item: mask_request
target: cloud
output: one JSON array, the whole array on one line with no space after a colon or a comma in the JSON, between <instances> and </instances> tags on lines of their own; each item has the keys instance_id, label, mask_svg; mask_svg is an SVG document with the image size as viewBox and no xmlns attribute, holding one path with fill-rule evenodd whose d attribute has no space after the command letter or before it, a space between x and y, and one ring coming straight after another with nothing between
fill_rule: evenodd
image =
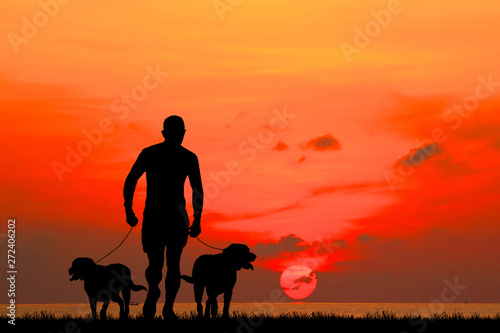
<instances>
[{"instance_id":1,"label":"cloud","mask_svg":"<svg viewBox=\"0 0 500 333\"><path fill-rule=\"evenodd\" d=\"M298 290L300 286L301 285L297 285L295 286L290 288L286 287L282 287L283 290Z\"/></svg>"},{"instance_id":2,"label":"cloud","mask_svg":"<svg viewBox=\"0 0 500 333\"><path fill-rule=\"evenodd\" d=\"M278 141L278 142L274 148L273 149L273 150L280 151L288 150L289 146L285 143L281 141Z\"/></svg>"},{"instance_id":3,"label":"cloud","mask_svg":"<svg viewBox=\"0 0 500 333\"><path fill-rule=\"evenodd\" d=\"M274 257L286 254L290 254L299 252L308 249L310 246L302 239L298 237L294 234L290 234L290 235L282 237L275 243L259 243L255 245L253 249L256 254L260 257Z\"/></svg>"},{"instance_id":4,"label":"cloud","mask_svg":"<svg viewBox=\"0 0 500 333\"><path fill-rule=\"evenodd\" d=\"M339 184L333 185L328 185L315 188L311 190L311 196L314 197L341 191L353 193L358 192L365 192L365 191L378 189L386 185L386 183L380 182L360 182L358 183Z\"/></svg>"},{"instance_id":5,"label":"cloud","mask_svg":"<svg viewBox=\"0 0 500 333\"><path fill-rule=\"evenodd\" d=\"M228 214L220 212L212 211L204 211L204 220L213 223L225 223L243 220L255 219L256 218L263 217L283 212L295 209L300 206L300 201L296 201L284 206L266 210L258 212L246 213L232 214Z\"/></svg>"},{"instance_id":6,"label":"cloud","mask_svg":"<svg viewBox=\"0 0 500 333\"><path fill-rule=\"evenodd\" d=\"M329 134L327 134L310 140L306 143L302 145L301 146L302 149L311 149L319 151L334 150L341 150L340 145L338 140Z\"/></svg>"},{"instance_id":7,"label":"cloud","mask_svg":"<svg viewBox=\"0 0 500 333\"><path fill-rule=\"evenodd\" d=\"M312 272L310 274L306 276L302 276L299 278L294 280L293 283L297 284L292 287L282 287L284 291L285 290L298 290L302 284L308 284L312 283L315 278L315 274L316 273Z\"/></svg>"},{"instance_id":8,"label":"cloud","mask_svg":"<svg viewBox=\"0 0 500 333\"><path fill-rule=\"evenodd\" d=\"M303 283L310 284L312 282L315 275L314 272L312 272L307 276L303 276L295 280L294 279L294 283Z\"/></svg>"},{"instance_id":9,"label":"cloud","mask_svg":"<svg viewBox=\"0 0 500 333\"><path fill-rule=\"evenodd\" d=\"M294 234L289 235L282 237L276 242L263 243L259 243L254 246L252 250L259 256L259 263L264 266L276 271L282 271L292 265L306 265L315 271L331 269L333 262L346 257L344 255L347 245L347 241L340 239L333 240L329 238L309 243Z\"/></svg>"},{"instance_id":10,"label":"cloud","mask_svg":"<svg viewBox=\"0 0 500 333\"><path fill-rule=\"evenodd\" d=\"M336 240L330 244L335 248L343 248L343 249L347 248L347 242L344 240Z\"/></svg>"},{"instance_id":11,"label":"cloud","mask_svg":"<svg viewBox=\"0 0 500 333\"><path fill-rule=\"evenodd\" d=\"M426 145L422 145L421 147L413 149L406 155L400 158L396 164L396 168L400 164L404 164L408 166L417 166L421 164L433 156L441 154L444 150L442 145L433 142Z\"/></svg>"},{"instance_id":12,"label":"cloud","mask_svg":"<svg viewBox=\"0 0 500 333\"><path fill-rule=\"evenodd\" d=\"M294 234L289 234L289 235L281 237L277 242L261 243L256 244L253 249L259 257L267 258L283 256L289 257L294 254L298 254L300 252L308 252L315 253L320 255L327 254L336 250L347 248L347 242L341 239L333 240L325 240L321 242L317 241L309 243Z\"/></svg>"},{"instance_id":13,"label":"cloud","mask_svg":"<svg viewBox=\"0 0 500 333\"><path fill-rule=\"evenodd\" d=\"M370 235L366 234L361 234L358 238L357 237L358 241L363 242L368 242L374 240L374 237Z\"/></svg>"}]
</instances>

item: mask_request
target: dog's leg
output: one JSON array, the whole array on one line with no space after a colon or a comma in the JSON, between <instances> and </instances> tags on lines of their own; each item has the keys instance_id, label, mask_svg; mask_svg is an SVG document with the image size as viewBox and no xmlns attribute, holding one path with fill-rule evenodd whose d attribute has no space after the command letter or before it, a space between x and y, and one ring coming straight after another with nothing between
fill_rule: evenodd
<instances>
[{"instance_id":1,"label":"dog's leg","mask_svg":"<svg viewBox=\"0 0 500 333\"><path fill-rule=\"evenodd\" d=\"M229 318L229 309L233 290L227 290L224 294L224 304L222 317L225 318Z\"/></svg>"},{"instance_id":2,"label":"dog's leg","mask_svg":"<svg viewBox=\"0 0 500 333\"><path fill-rule=\"evenodd\" d=\"M125 287L122 292L122 294L124 302L124 315L127 319L130 311L129 308L131 293L131 289L127 287Z\"/></svg>"},{"instance_id":3,"label":"dog's leg","mask_svg":"<svg viewBox=\"0 0 500 333\"><path fill-rule=\"evenodd\" d=\"M207 294L208 298L206 302L205 315L205 317L210 318L210 314L214 317L218 316L217 315L217 311L218 307L217 302L217 294L211 290L207 287Z\"/></svg>"},{"instance_id":4,"label":"dog's leg","mask_svg":"<svg viewBox=\"0 0 500 333\"><path fill-rule=\"evenodd\" d=\"M97 301L95 297L90 297L89 295L89 300L92 316L93 319L96 319L97 315L96 316L96 311Z\"/></svg>"},{"instance_id":5,"label":"dog's leg","mask_svg":"<svg viewBox=\"0 0 500 333\"><path fill-rule=\"evenodd\" d=\"M108 306L109 306L110 300L109 298L105 298L107 299L103 300L103 304L100 313L100 318L102 319L106 319L107 314L106 314Z\"/></svg>"},{"instance_id":6,"label":"dog's leg","mask_svg":"<svg viewBox=\"0 0 500 333\"><path fill-rule=\"evenodd\" d=\"M212 302L212 298L209 296L206 302L205 309L205 316L206 318L210 318L210 310Z\"/></svg>"},{"instance_id":7,"label":"dog's leg","mask_svg":"<svg viewBox=\"0 0 500 333\"><path fill-rule=\"evenodd\" d=\"M120 310L119 318L122 319L127 319L127 316L125 315L124 302L121 297L117 294L116 296L115 294L112 300L118 303Z\"/></svg>"},{"instance_id":8,"label":"dog's leg","mask_svg":"<svg viewBox=\"0 0 500 333\"><path fill-rule=\"evenodd\" d=\"M218 306L217 299L218 298L214 297L211 306L211 315L213 318L217 317L218 313Z\"/></svg>"},{"instance_id":9,"label":"dog's leg","mask_svg":"<svg viewBox=\"0 0 500 333\"><path fill-rule=\"evenodd\" d=\"M203 317L203 309L202 300L204 289L204 285L195 283L193 289L194 287L194 294L195 300L197 304L197 309L198 317L201 318Z\"/></svg>"}]
</instances>

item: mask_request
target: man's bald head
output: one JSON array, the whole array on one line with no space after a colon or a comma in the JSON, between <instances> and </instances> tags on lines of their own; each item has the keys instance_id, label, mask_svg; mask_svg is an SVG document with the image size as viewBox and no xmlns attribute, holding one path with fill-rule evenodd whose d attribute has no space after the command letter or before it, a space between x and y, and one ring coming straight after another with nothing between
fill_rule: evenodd
<instances>
[{"instance_id":1,"label":"man's bald head","mask_svg":"<svg viewBox=\"0 0 500 333\"><path fill-rule=\"evenodd\" d=\"M185 127L183 119L180 116L173 115L166 118L163 124L163 129L162 133L167 143L180 145L182 143L185 132Z\"/></svg>"}]
</instances>

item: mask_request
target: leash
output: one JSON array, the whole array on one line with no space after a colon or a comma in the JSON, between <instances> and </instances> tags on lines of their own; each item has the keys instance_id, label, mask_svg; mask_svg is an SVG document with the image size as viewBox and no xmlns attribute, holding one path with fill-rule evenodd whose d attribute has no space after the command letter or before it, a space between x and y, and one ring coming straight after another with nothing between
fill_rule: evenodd
<instances>
[{"instance_id":1,"label":"leash","mask_svg":"<svg viewBox=\"0 0 500 333\"><path fill-rule=\"evenodd\" d=\"M198 238L200 237L196 237L199 242L208 247L213 249L220 250L224 250L224 249L211 246L207 244L200 239Z\"/></svg>"},{"instance_id":2,"label":"leash","mask_svg":"<svg viewBox=\"0 0 500 333\"><path fill-rule=\"evenodd\" d=\"M130 234L133 228L132 226L123 240L122 240L120 244L107 254L103 257L94 263L96 263L96 264L103 260L104 259L115 251L123 244Z\"/></svg>"}]
</instances>

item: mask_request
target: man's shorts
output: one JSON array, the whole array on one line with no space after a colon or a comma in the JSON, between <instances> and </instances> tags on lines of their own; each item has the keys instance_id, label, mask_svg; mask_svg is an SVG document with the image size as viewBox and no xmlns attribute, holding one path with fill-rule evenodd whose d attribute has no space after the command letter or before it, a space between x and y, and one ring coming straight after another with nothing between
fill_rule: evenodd
<instances>
[{"instance_id":1,"label":"man's shorts","mask_svg":"<svg viewBox=\"0 0 500 333\"><path fill-rule=\"evenodd\" d=\"M187 243L189 233L188 226L183 217L176 214L169 216L160 218L159 216L144 216L142 230L142 237L141 235L143 250L146 253L152 250L158 249L160 247L167 246L167 249L177 249L182 250Z\"/></svg>"}]
</instances>

